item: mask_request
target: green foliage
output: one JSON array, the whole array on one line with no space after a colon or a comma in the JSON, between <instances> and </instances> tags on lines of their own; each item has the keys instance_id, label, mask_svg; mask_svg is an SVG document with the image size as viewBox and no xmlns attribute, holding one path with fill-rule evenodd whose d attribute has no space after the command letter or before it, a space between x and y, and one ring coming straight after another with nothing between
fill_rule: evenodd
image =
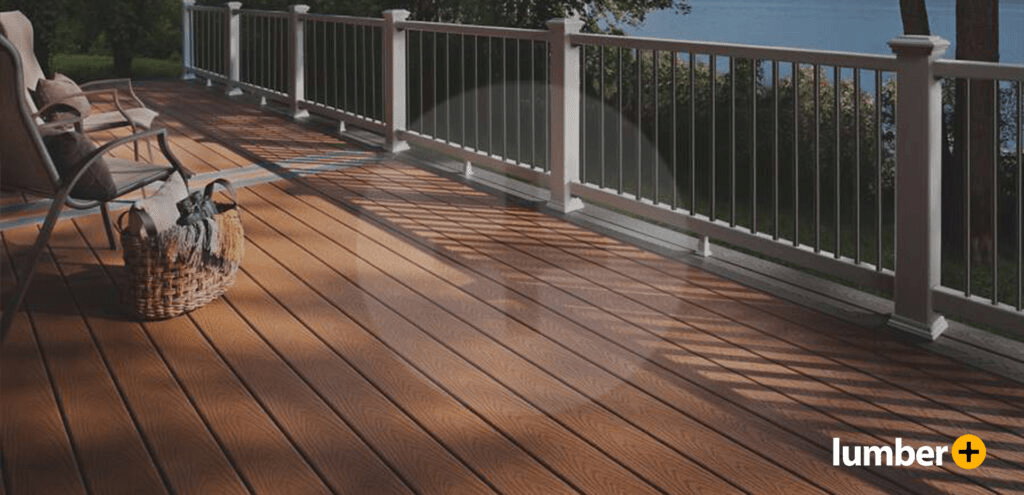
<instances>
[{"instance_id":1,"label":"green foliage","mask_svg":"<svg viewBox=\"0 0 1024 495\"><path fill-rule=\"evenodd\" d=\"M690 11L686 0L485 0L308 0L303 2L311 7L311 11L317 13L380 17L382 11L390 9L406 9L410 11L413 19L420 20L528 28L543 28L546 21L550 19L577 15L586 23L586 30L591 32L604 31L620 32L624 25L637 25L644 21L647 14L655 10L671 9L682 15ZM253 0L244 2L244 8L259 9L284 10L296 0ZM199 3L218 6L224 5L218 0L208 0Z\"/></svg>"},{"instance_id":2,"label":"green foliage","mask_svg":"<svg viewBox=\"0 0 1024 495\"><path fill-rule=\"evenodd\" d=\"M52 64L54 71L63 73L77 81L84 81L113 78L117 77L114 67L113 57L106 55L77 54L59 54L54 56ZM180 76L182 71L180 59L156 59L144 57L134 57L132 63L132 74L135 79L171 78Z\"/></svg>"}]
</instances>

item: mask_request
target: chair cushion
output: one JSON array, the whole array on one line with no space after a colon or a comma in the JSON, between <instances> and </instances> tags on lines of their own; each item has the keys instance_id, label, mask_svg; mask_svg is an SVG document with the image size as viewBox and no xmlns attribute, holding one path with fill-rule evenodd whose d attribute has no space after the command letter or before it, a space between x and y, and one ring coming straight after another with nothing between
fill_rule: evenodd
<instances>
[{"instance_id":1,"label":"chair cushion","mask_svg":"<svg viewBox=\"0 0 1024 495\"><path fill-rule=\"evenodd\" d=\"M69 131L43 137L43 141L60 176L63 184L71 180L80 169L83 159L97 149L95 145L84 135L77 132ZM106 161L101 156L84 174L71 191L71 197L78 199L95 200L105 201L116 197L117 189Z\"/></svg>"},{"instance_id":2,"label":"chair cushion","mask_svg":"<svg viewBox=\"0 0 1024 495\"><path fill-rule=\"evenodd\" d=\"M108 165L112 179L116 186L119 196L125 193L139 188L159 180L164 180L175 170L167 165L152 164L117 158L107 158L106 161Z\"/></svg>"},{"instance_id":3,"label":"chair cushion","mask_svg":"<svg viewBox=\"0 0 1024 495\"><path fill-rule=\"evenodd\" d=\"M91 104L86 96L77 96L68 98L68 96L82 92L79 86L71 79L60 73L56 73L53 80L45 79L39 79L35 92L37 101L40 108L54 102L61 102L75 109L82 118L88 117L91 112Z\"/></svg>"}]
</instances>

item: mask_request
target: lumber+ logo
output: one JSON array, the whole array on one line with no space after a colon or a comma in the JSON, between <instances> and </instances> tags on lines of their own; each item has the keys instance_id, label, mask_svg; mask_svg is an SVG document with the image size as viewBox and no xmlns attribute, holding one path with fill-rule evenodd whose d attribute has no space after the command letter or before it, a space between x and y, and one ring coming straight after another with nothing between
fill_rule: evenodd
<instances>
[{"instance_id":1,"label":"lumber+ logo","mask_svg":"<svg viewBox=\"0 0 1024 495\"><path fill-rule=\"evenodd\" d=\"M903 443L902 438L896 437L893 446L876 446L842 445L839 438L833 438L833 465L850 467L869 466L888 466L907 467L915 464L926 467L943 465L944 455L949 453L955 464L964 469L973 469L981 465L987 454L984 442L977 436L970 434L960 436L952 445L922 446L916 449Z\"/></svg>"}]
</instances>

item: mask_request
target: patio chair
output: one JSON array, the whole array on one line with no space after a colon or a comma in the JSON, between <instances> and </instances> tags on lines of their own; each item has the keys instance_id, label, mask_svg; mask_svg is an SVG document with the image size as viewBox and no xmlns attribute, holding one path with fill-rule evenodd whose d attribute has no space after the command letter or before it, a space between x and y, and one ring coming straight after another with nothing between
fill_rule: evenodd
<instances>
[{"instance_id":1,"label":"patio chair","mask_svg":"<svg viewBox=\"0 0 1024 495\"><path fill-rule=\"evenodd\" d=\"M155 119L159 114L145 106L135 93L130 79L110 79L84 83L79 85L82 92L67 96L63 101L82 96L97 96L105 94L112 98L116 110L107 112L89 114L82 120L81 127L85 133L106 130L118 127L129 126L133 134L140 129L149 129ZM20 56L24 70L21 84L26 95L26 100L38 123L42 122L43 117L60 106L62 102L49 103L45 108L38 108L30 95L35 91L40 80L47 79L34 54L33 29L31 22L21 11L0 12L0 34L8 38ZM131 107L122 106L121 97L118 87L126 88L130 99L136 105ZM136 144L135 149L135 159L138 160L138 149Z\"/></svg>"},{"instance_id":2,"label":"patio chair","mask_svg":"<svg viewBox=\"0 0 1024 495\"><path fill-rule=\"evenodd\" d=\"M64 207L86 209L99 206L112 248L116 248L107 202L179 172L186 181L192 175L171 152L168 146L165 129L152 130L111 141L88 153L65 170L76 171L72 176L61 177L54 160L44 143L41 131L52 129L53 123L45 127L37 125L26 94L23 90L21 60L15 47L4 36L0 36L0 189L51 198L52 202L40 232L29 253L27 263L22 266L18 284L12 299L3 307L3 316L0 322L0 343L11 324L14 316L26 293L37 263L49 240L56 223ZM159 149L170 165L150 164L104 156L114 148L154 137L158 141ZM91 168L102 170L100 163L105 163L109 174L110 192L106 196L84 199L71 196L75 187Z\"/></svg>"}]
</instances>

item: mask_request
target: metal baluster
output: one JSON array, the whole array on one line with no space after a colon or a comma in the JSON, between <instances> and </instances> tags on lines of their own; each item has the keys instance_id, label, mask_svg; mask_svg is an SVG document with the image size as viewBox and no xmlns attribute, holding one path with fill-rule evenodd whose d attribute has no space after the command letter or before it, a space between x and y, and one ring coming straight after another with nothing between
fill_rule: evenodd
<instances>
[{"instance_id":1,"label":"metal baluster","mask_svg":"<svg viewBox=\"0 0 1024 495\"><path fill-rule=\"evenodd\" d=\"M838 260L841 256L841 156L840 150L841 140L841 108L840 103L841 83L840 85L841 71L838 65L834 67L833 75L834 77L834 102L835 142L834 151L835 155L834 198L834 213L835 217L834 244L834 257Z\"/></svg>"},{"instance_id":2,"label":"metal baluster","mask_svg":"<svg viewBox=\"0 0 1024 495\"><path fill-rule=\"evenodd\" d=\"M736 202L735 202L736 190L736 89L737 82L735 57L730 56L728 60L729 67L730 101L730 194L729 200L730 202L729 222L731 227L736 227Z\"/></svg>"},{"instance_id":3,"label":"metal baluster","mask_svg":"<svg viewBox=\"0 0 1024 495\"><path fill-rule=\"evenodd\" d=\"M445 142L451 143L451 103L450 99L451 93L451 66L450 61L451 37L451 33L445 33L445 86L444 95L445 117Z\"/></svg>"},{"instance_id":4,"label":"metal baluster","mask_svg":"<svg viewBox=\"0 0 1024 495\"><path fill-rule=\"evenodd\" d=\"M420 134L429 135L426 126L426 73L424 58L424 47L426 44L425 38L427 33L424 31L419 31L419 78L418 76L420 99L420 113L419 117L420 123Z\"/></svg>"},{"instance_id":5,"label":"metal baluster","mask_svg":"<svg viewBox=\"0 0 1024 495\"><path fill-rule=\"evenodd\" d=\"M883 267L882 246L883 219L882 208L882 176L883 134L881 121L882 95L882 74L881 70L875 70L875 87L876 93L875 116L876 146L876 165L875 169L876 175L876 225L877 229L876 238L876 271L882 271Z\"/></svg>"},{"instance_id":6,"label":"metal baluster","mask_svg":"<svg viewBox=\"0 0 1024 495\"><path fill-rule=\"evenodd\" d=\"M538 168L536 141L536 132L535 125L536 121L537 89L536 60L535 56L537 49L537 43L534 41L530 41L531 92L531 96L530 113L531 111L530 128L531 142L530 146L531 150L531 163L534 168Z\"/></svg>"},{"instance_id":7,"label":"metal baluster","mask_svg":"<svg viewBox=\"0 0 1024 495\"><path fill-rule=\"evenodd\" d=\"M617 192L621 195L623 191L624 134L625 130L625 122L623 112L623 97L622 74L623 70L622 59L622 47L617 47L618 64L617 67L617 90L619 129L618 185Z\"/></svg>"},{"instance_id":8,"label":"metal baluster","mask_svg":"<svg viewBox=\"0 0 1024 495\"><path fill-rule=\"evenodd\" d=\"M696 215L696 112L695 69L696 58L694 52L689 52L689 65L688 69L689 85L690 135L690 212L691 216Z\"/></svg>"},{"instance_id":9,"label":"metal baluster","mask_svg":"<svg viewBox=\"0 0 1024 495\"><path fill-rule=\"evenodd\" d=\"M814 64L813 68L814 70L813 80L814 90L814 126L813 130L814 136L814 181L815 181L813 190L814 196L814 209L813 213L814 221L814 250L816 253L820 252L820 227L821 223L820 212L820 136L820 68L818 64Z\"/></svg>"},{"instance_id":10,"label":"metal baluster","mask_svg":"<svg viewBox=\"0 0 1024 495\"><path fill-rule=\"evenodd\" d=\"M339 70L337 61L339 60L338 47L338 36L337 38L338 23L332 23L331 35L332 39L331 43L332 47L332 54L331 59L334 63L331 64L332 107L336 109L340 109L339 98L338 100ZM406 122L409 122L408 107L406 109ZM408 89L408 81L407 83L406 94L409 94ZM408 60L408 55L406 52L406 65Z\"/></svg>"},{"instance_id":11,"label":"metal baluster","mask_svg":"<svg viewBox=\"0 0 1024 495\"><path fill-rule=\"evenodd\" d=\"M1017 251L1016 267L1017 271L1017 281L1016 308L1019 312L1024 306L1024 131L1024 121L1024 81L1017 81L1017 123L1016 135L1018 158L1016 193L1017 207L1017 237L1016 241Z\"/></svg>"},{"instance_id":12,"label":"metal baluster","mask_svg":"<svg viewBox=\"0 0 1024 495\"><path fill-rule=\"evenodd\" d=\"M373 78L373 73L370 69L370 56L373 51L373 44L371 41L371 34L369 25L362 27L362 49L359 53L359 56L362 60L362 87L364 87L364 91L362 91L362 117L370 117L373 112L374 93Z\"/></svg>"},{"instance_id":13,"label":"metal baluster","mask_svg":"<svg viewBox=\"0 0 1024 495\"><path fill-rule=\"evenodd\" d=\"M860 118L861 88L860 81L860 68L854 68L854 121L855 143L855 190L854 194L855 218L855 263L859 265L862 261L861 248L861 179L860 175L861 169L861 141Z\"/></svg>"},{"instance_id":14,"label":"metal baluster","mask_svg":"<svg viewBox=\"0 0 1024 495\"><path fill-rule=\"evenodd\" d=\"M550 58L546 43L544 43L545 65L544 63L545 84L542 89L542 93L544 97L544 108L546 108L546 118L542 119L543 128L544 144L545 144L542 156L545 164L544 168L545 172L550 170L550 161L546 158L550 156L550 140L546 137L550 135L551 109L551 88L552 82L551 77Z\"/></svg>"},{"instance_id":15,"label":"metal baluster","mask_svg":"<svg viewBox=\"0 0 1024 495\"><path fill-rule=\"evenodd\" d=\"M757 71L759 60L751 58L751 90L750 97L751 101L750 105L751 125L751 192L752 199L751 222L751 233L758 233L758 210L757 165Z\"/></svg>"},{"instance_id":16,"label":"metal baluster","mask_svg":"<svg viewBox=\"0 0 1024 495\"><path fill-rule=\"evenodd\" d=\"M502 87L501 98L501 134L502 152L500 156L504 160L509 156L508 149L508 131L507 126L508 116L507 101L508 97L507 86L508 72L507 49L507 38L503 37L501 40L501 53L502 55L501 74L500 78Z\"/></svg>"},{"instance_id":17,"label":"metal baluster","mask_svg":"<svg viewBox=\"0 0 1024 495\"><path fill-rule=\"evenodd\" d=\"M581 60L580 67L581 73L580 80L582 85L580 99L580 147L579 151L580 155L580 175L581 183L587 183L587 162L586 145L587 131L586 104L586 86L587 82L586 73L586 57L587 45L580 46L580 56ZM565 90L570 91L570 87Z\"/></svg>"},{"instance_id":18,"label":"metal baluster","mask_svg":"<svg viewBox=\"0 0 1024 495\"><path fill-rule=\"evenodd\" d=\"M348 66L348 55L349 49L348 34L348 24L341 24L342 32L342 59L341 64L343 68L343 73L340 79L342 87L341 91L342 95L340 105L344 111L349 112L351 108L349 104L348 79L351 73ZM410 77L409 87L411 92L412 81ZM408 35L411 40L411 33ZM406 55L410 57L411 55Z\"/></svg>"},{"instance_id":19,"label":"metal baluster","mask_svg":"<svg viewBox=\"0 0 1024 495\"><path fill-rule=\"evenodd\" d=\"M652 53L653 59L653 100L654 106L653 110L654 118L654 158L653 163L654 167L653 174L654 185L653 194L653 202L658 205L660 195L659 172L661 161L659 134L659 103L660 89L658 77L658 51L654 49Z\"/></svg>"},{"instance_id":20,"label":"metal baluster","mask_svg":"<svg viewBox=\"0 0 1024 495\"><path fill-rule=\"evenodd\" d=\"M317 23L311 21L306 23L308 29L304 31L305 39L304 46L305 48L302 56L310 60L310 64L304 64L306 72L304 79L307 83L309 90L308 100L314 103L317 101L317 94L318 86L317 82L318 56L316 44L316 37ZM309 54L307 58L306 51Z\"/></svg>"},{"instance_id":21,"label":"metal baluster","mask_svg":"<svg viewBox=\"0 0 1024 495\"><path fill-rule=\"evenodd\" d=\"M364 25L362 30L363 34L362 45L360 55L362 62L362 84L364 88L363 97L363 110L361 116L368 117L371 112L370 108L372 101L372 94L368 95L372 89L371 74L369 68L369 54L372 49L369 39L369 27ZM368 87L371 89L364 89Z\"/></svg>"},{"instance_id":22,"label":"metal baluster","mask_svg":"<svg viewBox=\"0 0 1024 495\"><path fill-rule=\"evenodd\" d=\"M971 133L969 120L971 113L971 79L965 79L965 88L964 115L968 116L961 121L968 123L964 127L963 157L964 169L964 183L965 247L965 296L971 297L972 256L971 247L971 139Z\"/></svg>"},{"instance_id":23,"label":"metal baluster","mask_svg":"<svg viewBox=\"0 0 1024 495\"><path fill-rule=\"evenodd\" d=\"M780 159L780 145L779 141L780 117L779 74L779 67L780 61L776 60L772 60L773 113L774 124L773 126L773 179L772 183L773 191L772 195L773 201L773 239L777 241L780 237L779 205Z\"/></svg>"},{"instance_id":24,"label":"metal baluster","mask_svg":"<svg viewBox=\"0 0 1024 495\"><path fill-rule=\"evenodd\" d=\"M993 136L992 193L992 239L991 243L992 257L992 288L991 301L993 305L998 304L998 264L999 260L998 239L999 230L998 225L999 170L1000 153L999 120L1000 113L999 80L993 78L992 82L993 90L993 98L992 121Z\"/></svg>"},{"instance_id":25,"label":"metal baluster","mask_svg":"<svg viewBox=\"0 0 1024 495\"><path fill-rule=\"evenodd\" d=\"M495 103L494 87L495 75L493 63L495 47L495 39L487 36L487 155L494 156L495 148L495 118L493 110Z\"/></svg>"},{"instance_id":26,"label":"metal baluster","mask_svg":"<svg viewBox=\"0 0 1024 495\"><path fill-rule=\"evenodd\" d=\"M643 147L642 120L642 51L636 48L636 103L637 107L636 116L637 140L636 184L635 191L635 195L637 199L641 199L642 195L641 185L642 181L642 151Z\"/></svg>"},{"instance_id":27,"label":"metal baluster","mask_svg":"<svg viewBox=\"0 0 1024 495\"><path fill-rule=\"evenodd\" d=\"M671 83L672 87L671 96L672 105L671 118L672 122L671 129L671 155L670 153L672 168L672 210L678 209L678 167L677 154L678 150L677 135L677 109L678 97L677 76L678 56L678 52L670 51L671 61L670 69L671 71Z\"/></svg>"},{"instance_id":28,"label":"metal baluster","mask_svg":"<svg viewBox=\"0 0 1024 495\"><path fill-rule=\"evenodd\" d=\"M600 122L599 139L601 150L599 154L600 166L600 184L601 188L606 187L606 169L605 150L607 149L605 143L605 117L606 113L605 104L605 64L604 57L606 49L604 46L599 46L599 80Z\"/></svg>"},{"instance_id":29,"label":"metal baluster","mask_svg":"<svg viewBox=\"0 0 1024 495\"><path fill-rule=\"evenodd\" d=\"M523 124L521 91L522 81L521 65L522 55L522 40L515 39L515 63L516 67L515 82L515 117L514 122L516 123L515 130L515 160L517 164L522 164L523 160L522 132L522 124ZM582 77L580 81L586 81Z\"/></svg>"},{"instance_id":30,"label":"metal baluster","mask_svg":"<svg viewBox=\"0 0 1024 495\"><path fill-rule=\"evenodd\" d=\"M378 53L376 47L380 47L382 42L378 43L374 38L375 34L378 30L376 27L368 28L370 35L370 65L374 67L371 71L371 90L372 114L373 118L377 118L381 116L380 120L383 120L383 110L379 102L379 93L381 89L379 85L378 78L379 74L378 70L382 70L382 61L377 54Z\"/></svg>"},{"instance_id":31,"label":"metal baluster","mask_svg":"<svg viewBox=\"0 0 1024 495\"><path fill-rule=\"evenodd\" d=\"M792 67L793 74L792 78L793 88L793 136L793 197L794 213L793 217L794 225L794 233L792 242L794 246L799 246L799 227L800 223L799 210L799 203L800 199L799 190L799 116L799 62L793 62Z\"/></svg>"},{"instance_id":32,"label":"metal baluster","mask_svg":"<svg viewBox=\"0 0 1024 495\"><path fill-rule=\"evenodd\" d=\"M460 115L461 139L460 144L464 147L468 147L468 141L466 131L468 125L466 115L468 107L468 89L466 83L467 74L466 55L466 51L467 39L466 35L459 35L459 41L460 59L462 62L460 76Z\"/></svg>"},{"instance_id":33,"label":"metal baluster","mask_svg":"<svg viewBox=\"0 0 1024 495\"><path fill-rule=\"evenodd\" d=\"M711 170L710 177L710 194L709 219L713 222L716 218L716 183L717 175L716 152L716 97L717 55L711 54L709 57L709 77L710 99L709 145L710 149L709 153Z\"/></svg>"}]
</instances>

